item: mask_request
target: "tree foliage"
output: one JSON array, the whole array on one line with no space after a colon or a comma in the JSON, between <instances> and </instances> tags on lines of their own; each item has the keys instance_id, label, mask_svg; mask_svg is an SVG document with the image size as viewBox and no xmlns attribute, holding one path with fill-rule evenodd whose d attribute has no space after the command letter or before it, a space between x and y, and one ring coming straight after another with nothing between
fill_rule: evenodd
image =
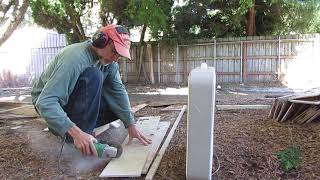
<instances>
[{"instance_id":1,"label":"tree foliage","mask_svg":"<svg viewBox=\"0 0 320 180\"><path fill-rule=\"evenodd\" d=\"M86 37L89 33L85 30L88 27L96 26L94 27L104 26L108 24L116 24L114 23L122 24L128 27L132 27L136 26L145 25L150 28L152 33L157 37L160 31L164 29L167 20L170 19L170 13L173 0L158 1L154 0L123 0L121 1L113 0L37 0L31 0L32 15L36 23L46 28L55 29L60 33L66 33L70 43L71 42L77 42L86 39ZM95 24L91 22L94 18L96 20Z\"/></svg>"},{"instance_id":2,"label":"tree foliage","mask_svg":"<svg viewBox=\"0 0 320 180\"><path fill-rule=\"evenodd\" d=\"M164 31L169 26L167 26L169 21L171 17L171 8L173 4L174 0L164 0L160 1L154 0L130 0L128 5L127 12L129 16L132 20L133 21L133 25L138 26L145 26L149 28L153 37L155 38L159 38L161 34L160 33Z\"/></svg>"},{"instance_id":3,"label":"tree foliage","mask_svg":"<svg viewBox=\"0 0 320 180\"><path fill-rule=\"evenodd\" d=\"M44 27L57 30L61 33L66 33L70 42L77 42L85 39L90 34L91 30L103 25L118 23L130 28L135 27L142 27L142 40L147 27L150 31L153 39L167 39L177 41L204 38L253 35L278 35L292 33L305 33L320 32L320 19L319 0L313 0L222 0L192 0L186 1L186 5L173 7L175 0L123 0L119 1L115 0L31 0L32 15L36 23Z\"/></svg>"},{"instance_id":4,"label":"tree foliage","mask_svg":"<svg viewBox=\"0 0 320 180\"><path fill-rule=\"evenodd\" d=\"M0 1L0 25L1 27L5 27L3 32L1 32L0 42L0 46L10 37L16 28L20 25L23 20L26 13L29 5L29 1L27 0L20 1L18 0L10 0L6 2Z\"/></svg>"},{"instance_id":5,"label":"tree foliage","mask_svg":"<svg viewBox=\"0 0 320 180\"><path fill-rule=\"evenodd\" d=\"M93 1L81 0L31 0L30 4L32 11L32 16L35 22L40 25L46 28L52 29L56 29L60 33L65 33L67 36L69 42L77 42L86 39L86 36L81 18L83 16L86 14L89 8L92 8L93 4Z\"/></svg>"},{"instance_id":6,"label":"tree foliage","mask_svg":"<svg viewBox=\"0 0 320 180\"><path fill-rule=\"evenodd\" d=\"M128 14L126 10L129 4L129 0L120 0L122 1L114 0L101 0L100 7L100 18L103 26L104 25L111 24L115 23L115 20L117 20L117 24L121 24L126 26L127 27L132 27L133 25L133 21Z\"/></svg>"},{"instance_id":7,"label":"tree foliage","mask_svg":"<svg viewBox=\"0 0 320 180\"><path fill-rule=\"evenodd\" d=\"M315 0L310 0L306 1L300 0L244 0L237 1L221 0L213 0L209 1L203 0L191 0L184 6L174 8L174 19L173 24L175 29L174 34L180 39L191 39L234 36L243 36L248 35L247 27L250 22L249 13L251 9L254 14L254 20L255 30L252 35L278 35L292 33L302 33L319 32L319 1Z\"/></svg>"}]
</instances>

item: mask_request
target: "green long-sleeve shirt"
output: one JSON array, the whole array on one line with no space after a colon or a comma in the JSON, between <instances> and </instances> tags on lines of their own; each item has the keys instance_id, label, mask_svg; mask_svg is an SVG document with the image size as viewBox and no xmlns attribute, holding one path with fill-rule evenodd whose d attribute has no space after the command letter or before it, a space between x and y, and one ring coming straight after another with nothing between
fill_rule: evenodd
<instances>
[{"instance_id":1,"label":"green long-sleeve shirt","mask_svg":"<svg viewBox=\"0 0 320 180\"><path fill-rule=\"evenodd\" d=\"M96 67L100 69L104 76L102 95L105 99L109 107L123 122L126 127L129 125L134 123L134 116L131 110L130 104L127 92L120 78L118 63L114 62L104 66L100 64L98 55L92 50L90 41L85 41L85 42L73 44L63 48L59 54L50 62L48 66L34 85L31 93L32 97L32 101L40 115L45 119L49 127L61 136L63 136L74 125L62 108L66 105L80 75L87 67Z\"/></svg>"}]
</instances>

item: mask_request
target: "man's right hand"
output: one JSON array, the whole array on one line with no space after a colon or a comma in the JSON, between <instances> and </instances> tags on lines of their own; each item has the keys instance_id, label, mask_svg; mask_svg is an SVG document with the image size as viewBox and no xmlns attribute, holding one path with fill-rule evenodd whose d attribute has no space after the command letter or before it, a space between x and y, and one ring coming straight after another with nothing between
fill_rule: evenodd
<instances>
[{"instance_id":1,"label":"man's right hand","mask_svg":"<svg viewBox=\"0 0 320 180\"><path fill-rule=\"evenodd\" d=\"M82 154L87 155L91 155L98 156L94 145L93 142L97 141L93 136L84 132L78 127L76 125L74 126L68 130L68 132L72 137L74 141L74 146L75 144L76 148L80 150Z\"/></svg>"}]
</instances>

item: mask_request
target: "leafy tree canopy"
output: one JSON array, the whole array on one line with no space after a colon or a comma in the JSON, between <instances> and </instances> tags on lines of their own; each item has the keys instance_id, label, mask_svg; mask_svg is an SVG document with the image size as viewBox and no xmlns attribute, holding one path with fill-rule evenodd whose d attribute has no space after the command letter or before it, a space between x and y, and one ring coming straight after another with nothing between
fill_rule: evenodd
<instances>
[{"instance_id":1,"label":"leafy tree canopy","mask_svg":"<svg viewBox=\"0 0 320 180\"><path fill-rule=\"evenodd\" d=\"M128 16L132 19L134 25L137 26L145 26L150 28L151 33L154 38L158 38L161 36L161 32L165 31L166 28L169 21L171 17L171 8L174 2L173 0L163 0L159 1L155 0L130 0L128 5L127 12Z\"/></svg>"},{"instance_id":2,"label":"leafy tree canopy","mask_svg":"<svg viewBox=\"0 0 320 180\"><path fill-rule=\"evenodd\" d=\"M86 39L84 28L81 19L82 16L86 15L89 9L93 7L93 1L79 0L31 0L30 4L32 11L32 16L35 22L40 25L46 28L52 29L56 29L60 33L66 33L69 42L77 42Z\"/></svg>"},{"instance_id":3,"label":"leafy tree canopy","mask_svg":"<svg viewBox=\"0 0 320 180\"><path fill-rule=\"evenodd\" d=\"M319 32L319 14L320 10L319 7L320 2L316 0L302 1L304 0L238 0L213 0L209 1L203 0L191 0L184 6L174 8L173 12L174 16L173 24L175 31L173 31L175 36L179 39L191 39L234 36L246 36L246 27L249 22L248 13L254 6L256 32L255 30L255 35L276 35L292 33L304 33Z\"/></svg>"},{"instance_id":4,"label":"leafy tree canopy","mask_svg":"<svg viewBox=\"0 0 320 180\"><path fill-rule=\"evenodd\" d=\"M114 23L123 24L130 28L139 26L149 29L154 39L167 39L176 41L217 37L238 36L243 36L248 35L248 25L254 25L253 35L278 35L292 33L311 33L320 31L320 2L317 0L213 0L192 0L186 1L186 5L173 7L175 0L123 0L119 1L115 0L30 0L30 4L32 9L32 15L36 23L44 27L57 30L58 32L67 34L69 42L77 42L86 39L93 30L103 25ZM141 35L144 36L144 30Z\"/></svg>"}]
</instances>

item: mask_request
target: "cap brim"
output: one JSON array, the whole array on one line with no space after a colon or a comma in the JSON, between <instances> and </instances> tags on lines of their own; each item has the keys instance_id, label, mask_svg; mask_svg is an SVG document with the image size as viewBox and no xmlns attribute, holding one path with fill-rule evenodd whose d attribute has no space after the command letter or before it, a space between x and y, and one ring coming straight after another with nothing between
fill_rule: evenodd
<instances>
[{"instance_id":1,"label":"cap brim","mask_svg":"<svg viewBox=\"0 0 320 180\"><path fill-rule=\"evenodd\" d=\"M118 54L120 54L122 56L131 60L131 56L129 51L130 50L120 44L116 42L114 42L115 48Z\"/></svg>"}]
</instances>

